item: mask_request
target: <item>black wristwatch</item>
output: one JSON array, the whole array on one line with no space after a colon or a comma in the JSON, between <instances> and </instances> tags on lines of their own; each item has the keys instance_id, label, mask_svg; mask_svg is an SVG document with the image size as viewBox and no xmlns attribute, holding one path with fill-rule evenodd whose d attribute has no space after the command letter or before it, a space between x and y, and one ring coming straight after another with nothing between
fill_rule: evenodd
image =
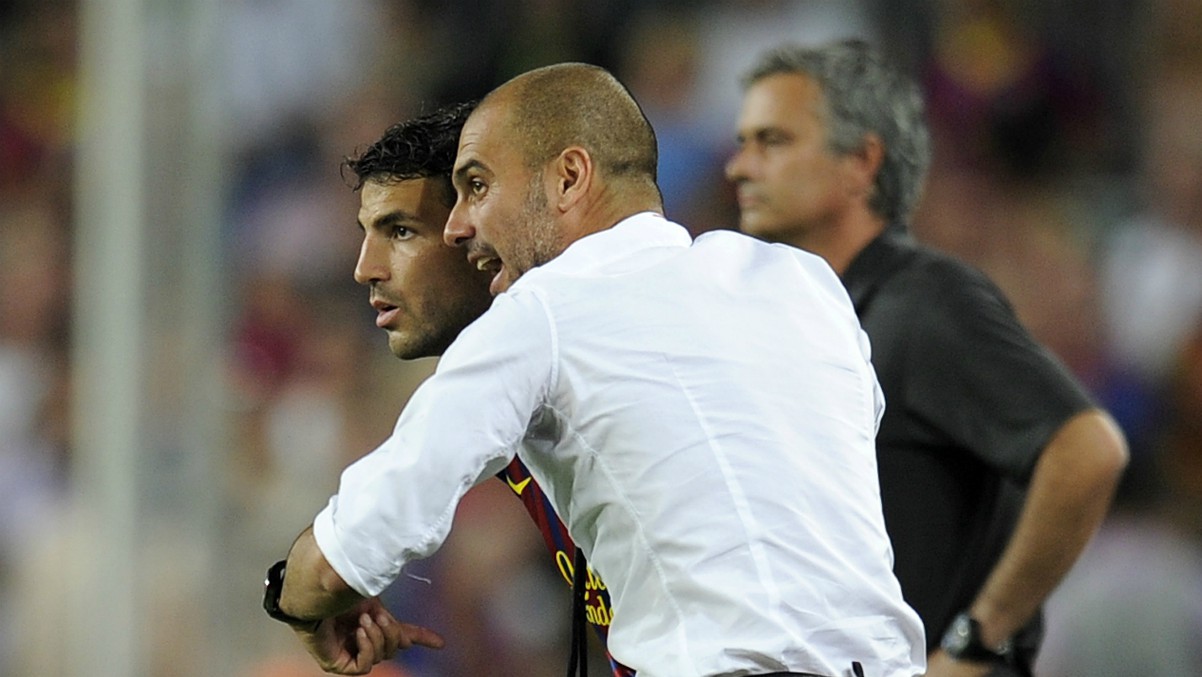
<instances>
[{"instance_id":1,"label":"black wristwatch","mask_svg":"<svg viewBox=\"0 0 1202 677\"><path fill-rule=\"evenodd\" d=\"M999 646L991 648L984 644L980 635L980 624L966 612L961 612L953 620L941 640L941 647L952 659L982 662L1008 662L1012 652L1012 642L1008 639Z\"/></svg>"},{"instance_id":2,"label":"black wristwatch","mask_svg":"<svg viewBox=\"0 0 1202 677\"><path fill-rule=\"evenodd\" d=\"M286 560L280 560L269 568L266 575L263 605L266 612L271 618L283 622L296 628L310 631L315 630L321 621L301 619L290 615L281 610L279 604L284 580L286 565Z\"/></svg>"}]
</instances>

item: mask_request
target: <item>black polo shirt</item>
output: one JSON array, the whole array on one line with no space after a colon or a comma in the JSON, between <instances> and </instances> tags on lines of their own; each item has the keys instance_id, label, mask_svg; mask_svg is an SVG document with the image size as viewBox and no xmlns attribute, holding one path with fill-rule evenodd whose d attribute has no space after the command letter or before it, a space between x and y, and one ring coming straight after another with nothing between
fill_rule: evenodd
<instances>
[{"instance_id":1,"label":"black polo shirt","mask_svg":"<svg viewBox=\"0 0 1202 677\"><path fill-rule=\"evenodd\" d=\"M884 517L894 547L896 572L906 599L924 620L928 650L935 648L954 614L970 605L1000 555L1013 528L1036 460L1054 432L1072 416L1094 405L1066 368L1022 328L1005 297L981 272L912 240L901 226L893 226L872 242L852 262L843 278L872 347L872 359L887 402L877 439L878 457ZM1042 624L1037 618L1020 642L1033 652Z\"/></svg>"}]
</instances>

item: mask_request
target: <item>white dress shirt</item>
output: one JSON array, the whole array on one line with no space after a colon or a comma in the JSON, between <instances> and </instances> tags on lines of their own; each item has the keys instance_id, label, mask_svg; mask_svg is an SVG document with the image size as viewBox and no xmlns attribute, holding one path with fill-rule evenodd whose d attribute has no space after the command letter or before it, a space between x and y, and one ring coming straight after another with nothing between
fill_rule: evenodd
<instances>
[{"instance_id":1,"label":"white dress shirt","mask_svg":"<svg viewBox=\"0 0 1202 677\"><path fill-rule=\"evenodd\" d=\"M332 566L358 593L376 596L395 579L406 562L430 555L443 543L460 497L520 454L612 595L611 654L644 677L751 675L790 670L842 677L859 660L871 676L890 677L923 673L925 661L921 621L902 599L881 512L873 442L884 404L870 361L869 345L841 283L822 258L722 230L692 240L684 228L645 212L576 242L557 258L526 273L456 340L401 414L391 438L343 472L339 492L314 521L315 540Z\"/></svg>"}]
</instances>

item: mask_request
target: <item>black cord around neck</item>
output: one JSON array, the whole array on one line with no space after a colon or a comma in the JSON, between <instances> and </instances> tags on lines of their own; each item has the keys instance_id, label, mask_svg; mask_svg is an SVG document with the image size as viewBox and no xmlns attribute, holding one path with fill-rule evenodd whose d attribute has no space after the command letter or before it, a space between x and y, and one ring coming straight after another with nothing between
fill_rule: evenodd
<instances>
[{"instance_id":1,"label":"black cord around neck","mask_svg":"<svg viewBox=\"0 0 1202 677\"><path fill-rule=\"evenodd\" d=\"M572 590L573 599L571 627L571 649L567 677L587 677L587 662L586 603L586 564L582 550L578 546L575 553Z\"/></svg>"}]
</instances>

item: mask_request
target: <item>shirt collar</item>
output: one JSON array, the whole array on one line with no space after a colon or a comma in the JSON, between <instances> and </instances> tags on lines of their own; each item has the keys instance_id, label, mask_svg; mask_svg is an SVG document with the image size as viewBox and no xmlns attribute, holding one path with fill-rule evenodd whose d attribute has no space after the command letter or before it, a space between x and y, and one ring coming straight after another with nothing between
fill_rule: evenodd
<instances>
[{"instance_id":1,"label":"shirt collar","mask_svg":"<svg viewBox=\"0 0 1202 677\"><path fill-rule=\"evenodd\" d=\"M567 267L574 270L588 269L627 257L636 252L657 247L689 247L693 239L686 229L657 213L648 211L635 214L623 219L611 227L591 234L572 243L564 252L543 266L549 268Z\"/></svg>"},{"instance_id":2,"label":"shirt collar","mask_svg":"<svg viewBox=\"0 0 1202 677\"><path fill-rule=\"evenodd\" d=\"M888 226L856 255L842 276L842 280L857 310L861 310L864 303L877 286L879 280L892 271L901 254L910 249L914 242L903 224L893 223Z\"/></svg>"}]
</instances>

